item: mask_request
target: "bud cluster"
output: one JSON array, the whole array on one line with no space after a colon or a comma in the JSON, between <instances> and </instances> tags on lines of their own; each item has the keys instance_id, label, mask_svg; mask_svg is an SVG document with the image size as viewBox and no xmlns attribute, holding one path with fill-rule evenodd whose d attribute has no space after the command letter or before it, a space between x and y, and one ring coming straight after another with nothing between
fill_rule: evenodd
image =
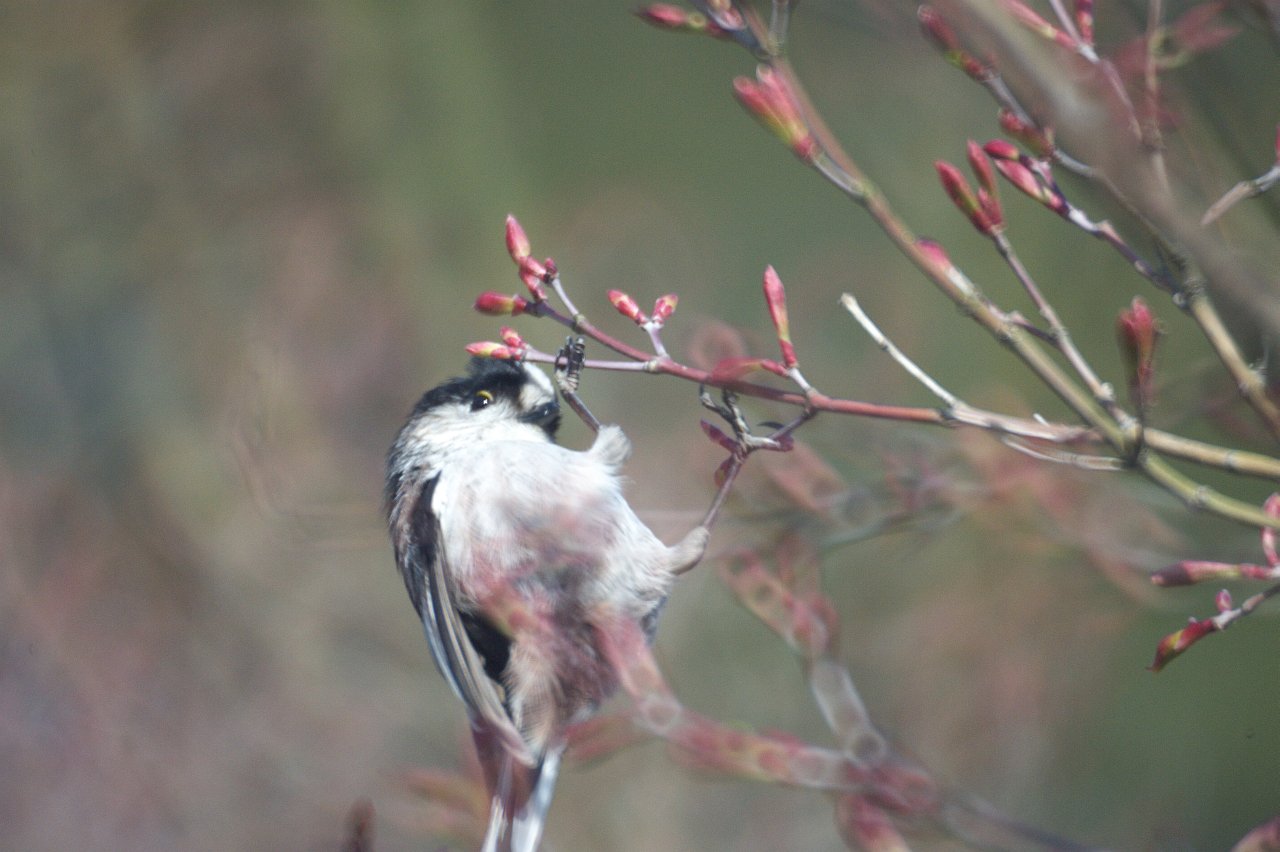
<instances>
[{"instance_id":1,"label":"bud cluster","mask_svg":"<svg viewBox=\"0 0 1280 852\"><path fill-rule=\"evenodd\" d=\"M553 279L557 273L554 261L549 258L544 262L540 262L531 256L530 243L522 227L514 216L508 215L506 222L506 243L509 255L517 265L520 278L524 282L535 302L545 302L547 297L545 284Z\"/></svg>"},{"instance_id":2,"label":"bud cluster","mask_svg":"<svg viewBox=\"0 0 1280 852\"><path fill-rule=\"evenodd\" d=\"M975 81L984 82L991 78L995 72L990 66L980 61L963 48L959 39L953 29L936 9L927 5L921 5L916 13L923 33L938 49L947 61L958 68Z\"/></svg>"},{"instance_id":3,"label":"bud cluster","mask_svg":"<svg viewBox=\"0 0 1280 852\"><path fill-rule=\"evenodd\" d=\"M1264 526L1261 536L1266 565L1188 560L1173 564L1152 574L1150 579L1154 584L1164 587L1189 585L1201 582L1246 579L1276 582L1280 577L1280 556L1277 552L1276 543L1277 531ZM1221 589L1215 594L1214 602L1218 615L1205 619L1190 619L1187 626L1166 636L1158 645L1154 660L1150 667L1152 671L1158 671L1205 635L1225 629L1236 620L1249 613L1280 588L1274 585L1267 590L1253 595L1236 607L1229 590ZM1264 513L1273 518L1280 518L1280 494L1272 494L1264 504Z\"/></svg>"},{"instance_id":4,"label":"bud cluster","mask_svg":"<svg viewBox=\"0 0 1280 852\"><path fill-rule=\"evenodd\" d=\"M981 146L970 139L967 148L968 160L978 182L977 192L973 190L959 169L950 163L942 160L935 161L935 166L945 191L956 206L979 232L987 236L996 236L1004 230L1004 218L999 199L991 161Z\"/></svg>"},{"instance_id":5,"label":"bud cluster","mask_svg":"<svg viewBox=\"0 0 1280 852\"><path fill-rule=\"evenodd\" d=\"M1073 209L1054 182L1046 176L1047 167L1022 152L1009 141L997 139L988 142L982 147L986 154L991 157L997 171L1017 189L1060 216L1068 217Z\"/></svg>"},{"instance_id":6,"label":"bud cluster","mask_svg":"<svg viewBox=\"0 0 1280 852\"><path fill-rule=\"evenodd\" d=\"M757 67L756 78L740 77L734 79L734 93L739 102L763 125L788 146L797 157L807 163L813 163L821 150L805 119L797 96L783 75L766 65Z\"/></svg>"},{"instance_id":7,"label":"bud cluster","mask_svg":"<svg viewBox=\"0 0 1280 852\"><path fill-rule=\"evenodd\" d=\"M731 38L730 32L702 13L688 11L672 4L655 3L637 9L635 13L641 20L657 28L672 31L698 33L718 38Z\"/></svg>"}]
</instances>

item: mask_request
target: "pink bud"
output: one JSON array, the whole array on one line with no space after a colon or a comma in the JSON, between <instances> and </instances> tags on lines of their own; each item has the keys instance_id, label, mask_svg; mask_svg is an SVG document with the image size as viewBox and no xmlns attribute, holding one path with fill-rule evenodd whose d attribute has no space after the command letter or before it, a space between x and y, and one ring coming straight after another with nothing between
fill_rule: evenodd
<instances>
[{"instance_id":1,"label":"pink bud","mask_svg":"<svg viewBox=\"0 0 1280 852\"><path fill-rule=\"evenodd\" d=\"M1160 332L1154 316L1142 298L1135 296L1129 309L1123 311L1117 316L1116 331L1122 353L1125 357L1130 373L1130 389L1136 406L1142 410L1151 402L1155 347Z\"/></svg>"},{"instance_id":2,"label":"pink bud","mask_svg":"<svg viewBox=\"0 0 1280 852\"><path fill-rule=\"evenodd\" d=\"M954 31L941 15L932 6L922 5L917 9L917 18L923 32L940 49L945 52L960 50L960 43Z\"/></svg>"},{"instance_id":3,"label":"pink bud","mask_svg":"<svg viewBox=\"0 0 1280 852\"><path fill-rule=\"evenodd\" d=\"M1212 619L1197 620L1191 619L1186 627L1165 636L1158 645L1155 657L1149 668L1154 672L1158 672L1173 659L1183 653L1193 644L1208 634L1215 632L1218 628Z\"/></svg>"},{"instance_id":4,"label":"pink bud","mask_svg":"<svg viewBox=\"0 0 1280 852\"><path fill-rule=\"evenodd\" d=\"M985 216L992 224L993 230L1003 226L1003 214L999 201L994 170L987 154L975 141L969 140L967 144L967 158L979 184L978 197L979 204Z\"/></svg>"},{"instance_id":5,"label":"pink bud","mask_svg":"<svg viewBox=\"0 0 1280 852\"><path fill-rule=\"evenodd\" d=\"M933 42L947 61L964 72L973 79L981 82L991 76L991 69L971 55L962 46L954 31L936 10L926 5L918 8L918 20L925 36Z\"/></svg>"},{"instance_id":6,"label":"pink bud","mask_svg":"<svg viewBox=\"0 0 1280 852\"><path fill-rule=\"evenodd\" d=\"M1262 532L1262 546L1268 565L1272 569L1280 568L1280 559L1277 555L1276 541L1277 533L1273 527L1263 527ZM1270 517L1280 517L1280 494L1273 493L1264 504L1264 510Z\"/></svg>"},{"instance_id":7,"label":"pink bud","mask_svg":"<svg viewBox=\"0 0 1280 852\"><path fill-rule=\"evenodd\" d=\"M1155 571L1149 578L1153 584L1163 587L1172 587L1189 585L1212 579L1224 580L1238 578L1241 574L1241 566L1237 564L1195 560L1185 560Z\"/></svg>"},{"instance_id":8,"label":"pink bud","mask_svg":"<svg viewBox=\"0 0 1280 852\"><path fill-rule=\"evenodd\" d=\"M546 291L543 285L543 275L530 269L522 269L519 274L522 281L527 287L535 302L544 302L546 299Z\"/></svg>"},{"instance_id":9,"label":"pink bud","mask_svg":"<svg viewBox=\"0 0 1280 852\"><path fill-rule=\"evenodd\" d=\"M984 144L983 149L989 156L997 160L1018 161L1021 156L1021 152L1011 143L1006 140L1000 139L993 139Z\"/></svg>"},{"instance_id":10,"label":"pink bud","mask_svg":"<svg viewBox=\"0 0 1280 852\"><path fill-rule=\"evenodd\" d=\"M1233 608L1233 601L1230 592L1226 589L1221 589L1215 596L1215 607L1219 613L1227 612Z\"/></svg>"},{"instance_id":11,"label":"pink bud","mask_svg":"<svg viewBox=\"0 0 1280 852\"><path fill-rule=\"evenodd\" d=\"M1092 45L1094 40L1093 26L1094 22L1094 0L1075 0L1074 9L1074 16L1076 25L1082 40L1086 43Z\"/></svg>"},{"instance_id":12,"label":"pink bud","mask_svg":"<svg viewBox=\"0 0 1280 852\"><path fill-rule=\"evenodd\" d=\"M998 121L1006 134L1025 145L1037 158L1050 158L1055 152L1054 136L1052 128L1036 126L1021 119L1013 112L1007 109L1001 109L998 115Z\"/></svg>"},{"instance_id":13,"label":"pink bud","mask_svg":"<svg viewBox=\"0 0 1280 852\"><path fill-rule=\"evenodd\" d=\"M667 294L658 298L655 302L652 312L652 316L655 321L659 323L663 323L673 315L678 303L678 296L675 294Z\"/></svg>"},{"instance_id":14,"label":"pink bud","mask_svg":"<svg viewBox=\"0 0 1280 852\"><path fill-rule=\"evenodd\" d=\"M946 274L953 269L954 265L943 247L935 241L925 238L916 240L916 247L925 257L933 268L939 272Z\"/></svg>"},{"instance_id":15,"label":"pink bud","mask_svg":"<svg viewBox=\"0 0 1280 852\"><path fill-rule=\"evenodd\" d=\"M1004 0L1004 7L1011 13L1012 17L1033 33L1069 49L1075 49L1076 45L1073 39L1064 32L1051 24L1019 0Z\"/></svg>"},{"instance_id":16,"label":"pink bud","mask_svg":"<svg viewBox=\"0 0 1280 852\"><path fill-rule=\"evenodd\" d=\"M970 221L977 230L985 235L989 235L999 227L999 223L992 220L958 168L946 161L938 160L934 164L945 191L956 206Z\"/></svg>"},{"instance_id":17,"label":"pink bud","mask_svg":"<svg viewBox=\"0 0 1280 852\"><path fill-rule=\"evenodd\" d=\"M634 299L627 293L617 290L608 290L607 295L610 302L619 313L630 319L638 325L646 322L647 318Z\"/></svg>"},{"instance_id":18,"label":"pink bud","mask_svg":"<svg viewBox=\"0 0 1280 852\"><path fill-rule=\"evenodd\" d=\"M1037 200L1042 200L1045 194L1044 189L1034 172L1021 163L1017 158L1012 159L999 159L995 160L995 166L1006 179L1023 193Z\"/></svg>"},{"instance_id":19,"label":"pink bud","mask_svg":"<svg viewBox=\"0 0 1280 852\"><path fill-rule=\"evenodd\" d=\"M963 175L954 165L942 160L936 160L934 165L947 194L966 215L976 211L977 207L976 198Z\"/></svg>"},{"instance_id":20,"label":"pink bud","mask_svg":"<svg viewBox=\"0 0 1280 852\"><path fill-rule=\"evenodd\" d=\"M1141 297L1134 297L1129 309L1120 313L1117 323L1117 329L1127 353L1136 361L1147 361L1152 357L1158 331L1154 315Z\"/></svg>"},{"instance_id":21,"label":"pink bud","mask_svg":"<svg viewBox=\"0 0 1280 852\"><path fill-rule=\"evenodd\" d=\"M508 346L517 349L526 349L527 345L518 332L513 328L504 326L500 330L500 335L504 343Z\"/></svg>"},{"instance_id":22,"label":"pink bud","mask_svg":"<svg viewBox=\"0 0 1280 852\"><path fill-rule=\"evenodd\" d=\"M490 358L498 360L521 360L523 353L505 345L490 341L486 341L468 344L464 349L473 356Z\"/></svg>"},{"instance_id":23,"label":"pink bud","mask_svg":"<svg viewBox=\"0 0 1280 852\"><path fill-rule=\"evenodd\" d=\"M1023 161L997 159L994 164L996 169L1016 188L1060 216L1066 216L1070 209L1065 199L1042 181Z\"/></svg>"},{"instance_id":24,"label":"pink bud","mask_svg":"<svg viewBox=\"0 0 1280 852\"><path fill-rule=\"evenodd\" d=\"M635 14L644 21L658 28L674 30L684 29L688 26L689 13L679 7L663 3L655 3L635 10Z\"/></svg>"},{"instance_id":25,"label":"pink bud","mask_svg":"<svg viewBox=\"0 0 1280 852\"><path fill-rule=\"evenodd\" d=\"M524 256L518 262L519 270L522 275L529 275L542 280L547 277L547 269L545 265L537 260L530 256Z\"/></svg>"},{"instance_id":26,"label":"pink bud","mask_svg":"<svg viewBox=\"0 0 1280 852\"><path fill-rule=\"evenodd\" d=\"M721 38L728 37L730 33L701 13L691 12L669 4L655 3L636 10L635 14L643 21L657 28L672 31L681 31L699 33ZM735 13L730 7L723 12L728 22Z\"/></svg>"},{"instance_id":27,"label":"pink bud","mask_svg":"<svg viewBox=\"0 0 1280 852\"><path fill-rule=\"evenodd\" d=\"M989 157L981 146L973 139L967 141L967 157L972 170L976 176L979 186L993 196L997 193L995 175Z\"/></svg>"},{"instance_id":28,"label":"pink bud","mask_svg":"<svg viewBox=\"0 0 1280 852\"><path fill-rule=\"evenodd\" d=\"M734 79L734 90L736 98L756 119L792 149L796 156L808 163L812 163L820 149L805 120L797 97L784 77L768 66L762 65L757 68L756 81L746 77L739 77Z\"/></svg>"},{"instance_id":29,"label":"pink bud","mask_svg":"<svg viewBox=\"0 0 1280 852\"><path fill-rule=\"evenodd\" d=\"M512 316L525 313L530 303L524 297L517 295L507 295L490 291L479 294L474 304L474 309L480 313L493 316Z\"/></svg>"},{"instance_id":30,"label":"pink bud","mask_svg":"<svg viewBox=\"0 0 1280 852\"><path fill-rule=\"evenodd\" d=\"M511 258L518 264L530 255L530 243L522 227L513 215L508 215L506 219L506 245Z\"/></svg>"},{"instance_id":31,"label":"pink bud","mask_svg":"<svg viewBox=\"0 0 1280 852\"><path fill-rule=\"evenodd\" d=\"M772 265L766 267L763 277L763 291L771 321L775 329L785 367L790 368L795 367L798 361L789 331L789 319L786 304L785 288Z\"/></svg>"}]
</instances>

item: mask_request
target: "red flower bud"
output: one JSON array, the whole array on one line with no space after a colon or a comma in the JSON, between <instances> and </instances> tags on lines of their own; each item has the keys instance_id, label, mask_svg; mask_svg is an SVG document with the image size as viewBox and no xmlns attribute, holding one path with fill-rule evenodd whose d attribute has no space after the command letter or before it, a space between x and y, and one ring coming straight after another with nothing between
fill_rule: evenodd
<instances>
[{"instance_id":1,"label":"red flower bud","mask_svg":"<svg viewBox=\"0 0 1280 852\"><path fill-rule=\"evenodd\" d=\"M1001 109L998 115L998 121L1007 135L1023 144L1038 158L1047 158L1053 156L1055 149L1053 128L1037 126L1025 121L1008 109Z\"/></svg>"},{"instance_id":2,"label":"red flower bud","mask_svg":"<svg viewBox=\"0 0 1280 852\"><path fill-rule=\"evenodd\" d=\"M479 295L474 304L474 309L483 314L494 316L512 316L521 314L527 311L529 303L524 297L517 295L506 295L496 292L488 291Z\"/></svg>"},{"instance_id":3,"label":"red flower bud","mask_svg":"<svg viewBox=\"0 0 1280 852\"><path fill-rule=\"evenodd\" d=\"M1164 588L1190 585L1212 579L1223 580L1240 578L1242 572L1239 564L1192 560L1184 560L1156 571L1150 577L1151 583Z\"/></svg>"},{"instance_id":4,"label":"red flower bud","mask_svg":"<svg viewBox=\"0 0 1280 852\"><path fill-rule=\"evenodd\" d=\"M1076 49L1076 43L1069 35L1051 24L1019 0L1004 0L1004 8L1008 10L1013 18L1037 35L1072 50Z\"/></svg>"},{"instance_id":5,"label":"red flower bud","mask_svg":"<svg viewBox=\"0 0 1280 852\"><path fill-rule=\"evenodd\" d=\"M1026 165L1022 159L1017 160L995 159L994 166L1014 187L1046 207L1060 216L1066 216L1070 208L1064 198L1044 183L1042 179Z\"/></svg>"},{"instance_id":6,"label":"red flower bud","mask_svg":"<svg viewBox=\"0 0 1280 852\"><path fill-rule=\"evenodd\" d=\"M1262 546L1268 565L1273 569L1280 568L1280 558L1277 554L1276 542L1277 532L1273 527L1264 527L1262 531ZM1273 517L1280 517L1280 494L1272 494L1264 504L1264 512Z\"/></svg>"},{"instance_id":7,"label":"red flower bud","mask_svg":"<svg viewBox=\"0 0 1280 852\"><path fill-rule=\"evenodd\" d=\"M918 8L918 20L926 37L933 42L949 63L965 72L969 77L980 82L986 80L991 74L991 69L966 51L962 46L954 31L936 10L929 6L925 5Z\"/></svg>"},{"instance_id":8,"label":"red flower bud","mask_svg":"<svg viewBox=\"0 0 1280 852\"><path fill-rule=\"evenodd\" d=\"M993 220L958 168L946 161L938 160L934 164L945 191L956 206L979 232L985 235L990 235L1002 225L999 221Z\"/></svg>"},{"instance_id":9,"label":"red flower bud","mask_svg":"<svg viewBox=\"0 0 1280 852\"><path fill-rule=\"evenodd\" d=\"M966 151L968 160L980 188L986 191L994 197L997 193L995 174L988 156L982 147L976 141L969 139Z\"/></svg>"},{"instance_id":10,"label":"red flower bud","mask_svg":"<svg viewBox=\"0 0 1280 852\"><path fill-rule=\"evenodd\" d=\"M543 285L543 275L536 272L532 269L522 269L519 274L522 281L527 287L535 302L542 302L546 300L546 291Z\"/></svg>"},{"instance_id":11,"label":"red flower bud","mask_svg":"<svg viewBox=\"0 0 1280 852\"><path fill-rule=\"evenodd\" d=\"M516 330L510 327L503 326L500 330L500 335L504 343L508 346L517 349L527 349L527 344Z\"/></svg>"},{"instance_id":12,"label":"red flower bud","mask_svg":"<svg viewBox=\"0 0 1280 852\"><path fill-rule=\"evenodd\" d=\"M490 358L498 360L508 360L519 361L523 356L523 350L518 350L502 344L490 341L486 341L468 344L464 349L473 356Z\"/></svg>"},{"instance_id":13,"label":"red flower bud","mask_svg":"<svg viewBox=\"0 0 1280 852\"><path fill-rule=\"evenodd\" d=\"M936 270L944 274L948 274L950 270L954 269L954 264L950 259L944 248L936 241L925 238L917 239L915 244L917 248L928 260L930 264Z\"/></svg>"},{"instance_id":14,"label":"red flower bud","mask_svg":"<svg viewBox=\"0 0 1280 852\"><path fill-rule=\"evenodd\" d=\"M785 289L773 266L767 266L763 276L763 291L771 321L775 329L785 367L790 368L795 367L798 361L789 331L789 319L786 304Z\"/></svg>"},{"instance_id":15,"label":"red flower bud","mask_svg":"<svg viewBox=\"0 0 1280 852\"><path fill-rule=\"evenodd\" d=\"M1076 25L1082 40L1086 43L1092 45L1094 40L1094 0L1075 0L1074 7L1074 16Z\"/></svg>"},{"instance_id":16,"label":"red flower bud","mask_svg":"<svg viewBox=\"0 0 1280 852\"><path fill-rule=\"evenodd\" d=\"M942 16L932 6L922 5L917 10L918 21L924 34L943 52L948 52L960 50L960 43L954 31Z\"/></svg>"},{"instance_id":17,"label":"red flower bud","mask_svg":"<svg viewBox=\"0 0 1280 852\"><path fill-rule=\"evenodd\" d=\"M535 277L541 280L547 277L547 269L545 265L537 260L530 256L525 256L518 261L519 270L521 274Z\"/></svg>"},{"instance_id":18,"label":"red flower bud","mask_svg":"<svg viewBox=\"0 0 1280 852\"><path fill-rule=\"evenodd\" d=\"M1000 139L993 139L984 144L983 149L989 156L997 160L1019 161L1022 153L1011 143L1006 140Z\"/></svg>"},{"instance_id":19,"label":"red flower bud","mask_svg":"<svg viewBox=\"0 0 1280 852\"><path fill-rule=\"evenodd\" d=\"M1216 623L1211 619L1197 620L1191 619L1187 627L1172 633L1162 639L1158 645L1155 657L1149 668L1153 672L1158 672L1173 659L1183 653L1193 644L1205 636L1218 630Z\"/></svg>"},{"instance_id":20,"label":"red flower bud","mask_svg":"<svg viewBox=\"0 0 1280 852\"><path fill-rule=\"evenodd\" d=\"M610 302L619 313L630 319L638 325L642 324L647 321L647 317L639 307L633 297L626 293L618 290L608 290L607 295Z\"/></svg>"},{"instance_id":21,"label":"red flower bud","mask_svg":"<svg viewBox=\"0 0 1280 852\"><path fill-rule=\"evenodd\" d=\"M979 203L985 215L993 224L994 229L1003 226L1003 214L999 201L995 175L991 162L983 148L970 139L967 144L967 157L979 185L978 194Z\"/></svg>"},{"instance_id":22,"label":"red flower bud","mask_svg":"<svg viewBox=\"0 0 1280 852\"><path fill-rule=\"evenodd\" d=\"M662 29L676 30L685 29L688 25L690 13L680 7L663 3L655 3L635 10L635 14L645 22Z\"/></svg>"},{"instance_id":23,"label":"red flower bud","mask_svg":"<svg viewBox=\"0 0 1280 852\"><path fill-rule=\"evenodd\" d=\"M1122 311L1117 318L1116 331L1121 350L1127 362L1130 374L1130 390L1135 405L1142 410L1151 402L1154 369L1154 357L1156 344L1160 331L1154 316L1142 298L1135 296L1129 309Z\"/></svg>"},{"instance_id":24,"label":"red flower bud","mask_svg":"<svg viewBox=\"0 0 1280 852\"><path fill-rule=\"evenodd\" d=\"M636 10L635 14L643 21L657 28L670 31L680 31L705 34L716 38L729 38L730 33L705 15L698 12L689 12L679 7L663 3L654 3ZM731 8L723 12L725 23L732 23L735 14Z\"/></svg>"},{"instance_id":25,"label":"red flower bud","mask_svg":"<svg viewBox=\"0 0 1280 852\"><path fill-rule=\"evenodd\" d=\"M757 68L756 81L746 77L734 78L734 89L736 98L756 119L792 149L796 156L808 163L812 163L818 152L819 148L805 120L797 97L784 77L764 64Z\"/></svg>"},{"instance_id":26,"label":"red flower bud","mask_svg":"<svg viewBox=\"0 0 1280 852\"><path fill-rule=\"evenodd\" d=\"M664 323L674 312L678 303L678 296L675 294L667 294L658 298L653 306L652 315L653 320L659 323Z\"/></svg>"},{"instance_id":27,"label":"red flower bud","mask_svg":"<svg viewBox=\"0 0 1280 852\"><path fill-rule=\"evenodd\" d=\"M508 215L506 219L506 245L511 258L518 264L530 255L530 243L522 227L513 215Z\"/></svg>"},{"instance_id":28,"label":"red flower bud","mask_svg":"<svg viewBox=\"0 0 1280 852\"><path fill-rule=\"evenodd\" d=\"M1221 589L1215 596L1215 607L1219 613L1227 612L1233 608L1233 601L1230 592L1226 589Z\"/></svg>"}]
</instances>

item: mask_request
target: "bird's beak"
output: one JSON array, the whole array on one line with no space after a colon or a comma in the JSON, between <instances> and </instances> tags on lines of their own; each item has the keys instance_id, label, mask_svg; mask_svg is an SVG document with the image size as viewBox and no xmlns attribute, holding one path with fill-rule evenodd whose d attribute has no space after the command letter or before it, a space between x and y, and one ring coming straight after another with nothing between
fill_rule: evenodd
<instances>
[{"instance_id":1,"label":"bird's beak","mask_svg":"<svg viewBox=\"0 0 1280 852\"><path fill-rule=\"evenodd\" d=\"M554 437L560 423L560 407L558 401L553 400L529 411L519 417L520 421L541 427L550 437Z\"/></svg>"}]
</instances>

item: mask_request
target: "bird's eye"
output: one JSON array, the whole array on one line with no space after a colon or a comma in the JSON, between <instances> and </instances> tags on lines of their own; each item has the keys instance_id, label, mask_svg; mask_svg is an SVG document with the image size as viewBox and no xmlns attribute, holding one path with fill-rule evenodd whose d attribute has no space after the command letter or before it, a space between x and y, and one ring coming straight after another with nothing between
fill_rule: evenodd
<instances>
[{"instance_id":1,"label":"bird's eye","mask_svg":"<svg viewBox=\"0 0 1280 852\"><path fill-rule=\"evenodd\" d=\"M493 394L486 390L479 390L474 394L471 406L471 411L478 411L488 406L494 399Z\"/></svg>"}]
</instances>

